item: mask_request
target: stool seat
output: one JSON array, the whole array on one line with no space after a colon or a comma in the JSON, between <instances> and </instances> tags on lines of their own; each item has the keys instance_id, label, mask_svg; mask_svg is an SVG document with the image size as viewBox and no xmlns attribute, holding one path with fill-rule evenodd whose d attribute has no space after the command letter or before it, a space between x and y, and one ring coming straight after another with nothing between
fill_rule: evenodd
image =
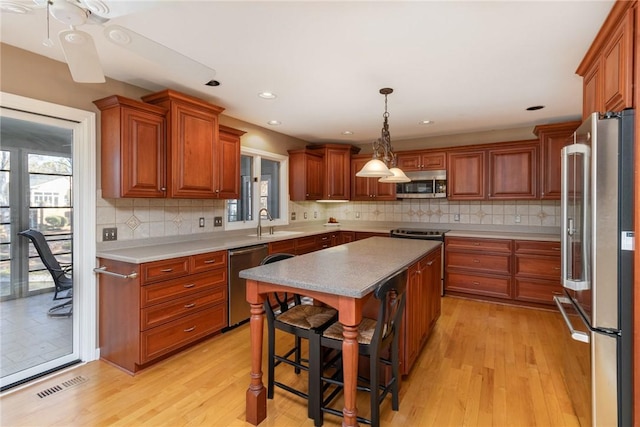
<instances>
[{"instance_id":1,"label":"stool seat","mask_svg":"<svg viewBox=\"0 0 640 427\"><path fill-rule=\"evenodd\" d=\"M371 342L376 328L377 322L375 319L363 318L358 329L358 337L357 339L359 344L369 345ZM339 322L335 322L324 331L323 337L338 340L343 340L343 326Z\"/></svg>"},{"instance_id":2,"label":"stool seat","mask_svg":"<svg viewBox=\"0 0 640 427\"><path fill-rule=\"evenodd\" d=\"M318 328L329 322L334 320L337 315L337 311L332 308L304 304L302 305L295 305L284 312L275 317L276 320L296 327L308 330Z\"/></svg>"}]
</instances>

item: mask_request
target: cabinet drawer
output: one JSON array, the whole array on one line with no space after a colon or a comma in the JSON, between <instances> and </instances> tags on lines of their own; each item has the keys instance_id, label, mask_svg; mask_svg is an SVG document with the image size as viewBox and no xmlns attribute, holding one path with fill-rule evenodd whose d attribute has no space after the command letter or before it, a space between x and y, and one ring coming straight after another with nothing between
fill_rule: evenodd
<instances>
[{"instance_id":1,"label":"cabinet drawer","mask_svg":"<svg viewBox=\"0 0 640 427\"><path fill-rule=\"evenodd\" d=\"M516 278L515 282L514 299L524 301L542 303L550 305L554 305L553 296L559 294L563 293L562 287L558 281L542 280L524 278Z\"/></svg>"},{"instance_id":2,"label":"cabinet drawer","mask_svg":"<svg viewBox=\"0 0 640 427\"><path fill-rule=\"evenodd\" d=\"M227 299L227 286L223 285L218 285L209 289L179 299L141 309L141 330L145 330L168 322L188 314L208 308L221 303L226 305Z\"/></svg>"},{"instance_id":3,"label":"cabinet drawer","mask_svg":"<svg viewBox=\"0 0 640 427\"><path fill-rule=\"evenodd\" d=\"M189 273L189 257L181 257L142 264L142 279L143 283L147 283L174 278L183 276Z\"/></svg>"},{"instance_id":4,"label":"cabinet drawer","mask_svg":"<svg viewBox=\"0 0 640 427\"><path fill-rule=\"evenodd\" d=\"M559 256L529 255L515 255L515 276L522 276L535 277L560 280L561 272L561 260Z\"/></svg>"},{"instance_id":5,"label":"cabinet drawer","mask_svg":"<svg viewBox=\"0 0 640 427\"><path fill-rule=\"evenodd\" d=\"M456 291L468 293L484 295L503 298L510 298L510 278L504 277L493 277L455 273L448 273L445 287L447 291Z\"/></svg>"},{"instance_id":6,"label":"cabinet drawer","mask_svg":"<svg viewBox=\"0 0 640 427\"><path fill-rule=\"evenodd\" d=\"M460 237L446 237L445 240L447 249L461 249L496 252L511 252L512 246L512 240L490 239L462 238Z\"/></svg>"},{"instance_id":7,"label":"cabinet drawer","mask_svg":"<svg viewBox=\"0 0 640 427\"><path fill-rule=\"evenodd\" d=\"M197 273L211 270L222 267L226 267L227 263L227 251L218 251L216 252L212 252L195 255L191 256L191 273Z\"/></svg>"},{"instance_id":8,"label":"cabinet drawer","mask_svg":"<svg viewBox=\"0 0 640 427\"><path fill-rule=\"evenodd\" d=\"M316 242L316 236L307 236L309 237L304 237L296 239L296 255L300 255L312 252L318 249L318 246Z\"/></svg>"},{"instance_id":9,"label":"cabinet drawer","mask_svg":"<svg viewBox=\"0 0 640 427\"><path fill-rule=\"evenodd\" d=\"M515 240L515 252L518 253L545 254L551 255L556 254L560 257L560 249L561 251L560 242L533 241L529 241Z\"/></svg>"},{"instance_id":10,"label":"cabinet drawer","mask_svg":"<svg viewBox=\"0 0 640 427\"><path fill-rule=\"evenodd\" d=\"M507 254L489 254L470 252L448 251L446 255L447 269L451 268L478 271L495 274L510 274L510 262L511 256Z\"/></svg>"},{"instance_id":11,"label":"cabinet drawer","mask_svg":"<svg viewBox=\"0 0 640 427\"><path fill-rule=\"evenodd\" d=\"M141 333L141 355L140 353L141 365L158 357L170 352L219 330L227 326L227 308L225 304L220 304L210 308L184 317L177 320L148 330Z\"/></svg>"},{"instance_id":12,"label":"cabinet drawer","mask_svg":"<svg viewBox=\"0 0 640 427\"><path fill-rule=\"evenodd\" d=\"M220 285L227 286L227 270L223 268L209 272L199 274L149 285L141 286L141 307L145 307L173 300L181 297L188 296L194 293Z\"/></svg>"},{"instance_id":13,"label":"cabinet drawer","mask_svg":"<svg viewBox=\"0 0 640 427\"><path fill-rule=\"evenodd\" d=\"M295 239L290 239L274 242L269 242L269 254L278 253L284 253L295 254Z\"/></svg>"}]
</instances>

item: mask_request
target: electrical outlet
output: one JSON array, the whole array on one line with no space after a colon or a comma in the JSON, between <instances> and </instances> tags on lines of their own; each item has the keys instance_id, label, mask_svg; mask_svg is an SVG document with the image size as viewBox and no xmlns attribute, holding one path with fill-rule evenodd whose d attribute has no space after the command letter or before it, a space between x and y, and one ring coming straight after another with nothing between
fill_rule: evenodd
<instances>
[{"instance_id":1,"label":"electrical outlet","mask_svg":"<svg viewBox=\"0 0 640 427\"><path fill-rule=\"evenodd\" d=\"M308 217L307 211L306 213L305 211L303 215L304 219L307 219Z\"/></svg>"},{"instance_id":2,"label":"electrical outlet","mask_svg":"<svg viewBox=\"0 0 640 427\"><path fill-rule=\"evenodd\" d=\"M221 227L222 225L222 218L221 216L217 216L215 217L214 218L214 227Z\"/></svg>"},{"instance_id":3,"label":"electrical outlet","mask_svg":"<svg viewBox=\"0 0 640 427\"><path fill-rule=\"evenodd\" d=\"M515 223L520 223L521 221L521 217L520 215L516 215L515 218Z\"/></svg>"},{"instance_id":4,"label":"electrical outlet","mask_svg":"<svg viewBox=\"0 0 640 427\"><path fill-rule=\"evenodd\" d=\"M460 214L453 214L453 220L456 221L460 221Z\"/></svg>"},{"instance_id":5,"label":"electrical outlet","mask_svg":"<svg viewBox=\"0 0 640 427\"><path fill-rule=\"evenodd\" d=\"M360 212L355 212L355 218L358 219L360 218Z\"/></svg>"},{"instance_id":6,"label":"electrical outlet","mask_svg":"<svg viewBox=\"0 0 640 427\"><path fill-rule=\"evenodd\" d=\"M296 212L291 212L291 219L292 221L296 220Z\"/></svg>"},{"instance_id":7,"label":"electrical outlet","mask_svg":"<svg viewBox=\"0 0 640 427\"><path fill-rule=\"evenodd\" d=\"M317 219L318 215L318 212L316 211L314 211L314 219Z\"/></svg>"},{"instance_id":8,"label":"electrical outlet","mask_svg":"<svg viewBox=\"0 0 640 427\"><path fill-rule=\"evenodd\" d=\"M199 227L201 228L205 227L205 219L204 217L200 217L199 220Z\"/></svg>"},{"instance_id":9,"label":"electrical outlet","mask_svg":"<svg viewBox=\"0 0 640 427\"><path fill-rule=\"evenodd\" d=\"M107 228L103 228L102 239L104 241L116 241L117 239L117 227L105 227Z\"/></svg>"}]
</instances>

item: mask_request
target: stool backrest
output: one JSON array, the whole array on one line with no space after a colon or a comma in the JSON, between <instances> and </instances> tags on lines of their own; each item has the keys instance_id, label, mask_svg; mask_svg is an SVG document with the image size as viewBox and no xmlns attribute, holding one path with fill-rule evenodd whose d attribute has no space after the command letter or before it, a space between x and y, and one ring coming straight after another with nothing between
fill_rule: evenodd
<instances>
[{"instance_id":1,"label":"stool backrest","mask_svg":"<svg viewBox=\"0 0 640 427\"><path fill-rule=\"evenodd\" d=\"M386 338L398 335L405 303L405 294L407 278L407 269L403 269L388 279L377 288L374 292L375 298L379 300L379 308L376 329L372 338L371 345L377 346L382 345Z\"/></svg>"},{"instance_id":2,"label":"stool backrest","mask_svg":"<svg viewBox=\"0 0 640 427\"><path fill-rule=\"evenodd\" d=\"M260 265L264 265L280 261L286 259L294 257L295 255L287 253L275 253L267 256L261 261ZM287 311L289 307L288 305L289 301L288 295L287 293L279 294L275 292L272 295L276 301L281 313ZM267 316L274 317L271 298L270 297L265 300L265 309ZM295 304L300 304L300 297L294 294Z\"/></svg>"}]
</instances>

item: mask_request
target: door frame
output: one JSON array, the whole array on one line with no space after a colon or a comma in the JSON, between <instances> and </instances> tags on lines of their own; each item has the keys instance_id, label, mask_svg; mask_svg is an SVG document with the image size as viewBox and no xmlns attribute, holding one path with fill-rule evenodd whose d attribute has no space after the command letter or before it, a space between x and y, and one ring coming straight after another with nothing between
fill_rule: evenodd
<instances>
[{"instance_id":1,"label":"door frame","mask_svg":"<svg viewBox=\"0 0 640 427\"><path fill-rule=\"evenodd\" d=\"M74 316L79 321L74 328L74 340L78 340L79 359L83 362L99 359L99 351L97 339L97 282L93 269L96 265L96 175L95 171L96 159L96 113L34 99L0 91L0 108L58 118L73 122L73 202L74 231L73 236Z\"/></svg>"}]
</instances>

